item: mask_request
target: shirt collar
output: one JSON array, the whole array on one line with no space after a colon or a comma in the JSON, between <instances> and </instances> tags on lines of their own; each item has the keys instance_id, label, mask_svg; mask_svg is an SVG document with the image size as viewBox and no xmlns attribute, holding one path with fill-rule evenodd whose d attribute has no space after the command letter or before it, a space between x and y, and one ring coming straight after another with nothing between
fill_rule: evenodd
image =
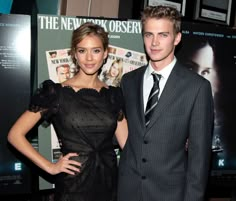
<instances>
[{"instance_id":1,"label":"shirt collar","mask_svg":"<svg viewBox=\"0 0 236 201\"><path fill-rule=\"evenodd\" d=\"M152 75L150 74L154 71L157 73L162 75L162 78L167 79L169 76L177 60L175 56L173 60L173 61L161 70L160 71L155 71L152 66L151 65L150 60L145 74L146 79Z\"/></svg>"}]
</instances>

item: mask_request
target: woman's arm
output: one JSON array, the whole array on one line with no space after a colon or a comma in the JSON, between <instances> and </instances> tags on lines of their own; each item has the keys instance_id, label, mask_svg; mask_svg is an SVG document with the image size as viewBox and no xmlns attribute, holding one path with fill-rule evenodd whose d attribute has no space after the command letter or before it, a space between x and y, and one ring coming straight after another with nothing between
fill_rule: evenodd
<instances>
[{"instance_id":1,"label":"woman's arm","mask_svg":"<svg viewBox=\"0 0 236 201\"><path fill-rule=\"evenodd\" d=\"M57 163L53 163L49 161L45 158L38 152L37 152L25 137L28 132L34 127L41 118L41 116L40 112L34 113L35 112L25 111L19 118L15 123L10 130L8 134L8 141L20 152L28 158L39 167L45 171L53 175L63 172L70 174L76 174L73 172L79 172L79 168L74 167L77 166L81 166L81 164L75 161L68 159L72 156L77 156L77 154L75 153L70 153L59 159Z\"/></svg>"},{"instance_id":2,"label":"woman's arm","mask_svg":"<svg viewBox=\"0 0 236 201\"><path fill-rule=\"evenodd\" d=\"M117 127L115 133L117 140L121 149L123 149L125 144L128 137L128 130L127 121L124 117L122 120L123 121L118 121L117 123Z\"/></svg>"}]
</instances>

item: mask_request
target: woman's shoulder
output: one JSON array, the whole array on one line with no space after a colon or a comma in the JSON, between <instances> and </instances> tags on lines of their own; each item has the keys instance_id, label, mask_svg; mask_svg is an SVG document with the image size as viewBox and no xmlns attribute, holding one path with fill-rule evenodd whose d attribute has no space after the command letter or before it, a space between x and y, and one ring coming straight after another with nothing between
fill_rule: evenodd
<instances>
[{"instance_id":1,"label":"woman's shoulder","mask_svg":"<svg viewBox=\"0 0 236 201\"><path fill-rule=\"evenodd\" d=\"M112 97L116 99L119 99L123 97L122 91L121 87L117 86L109 86L108 89L109 90Z\"/></svg>"},{"instance_id":2,"label":"woman's shoulder","mask_svg":"<svg viewBox=\"0 0 236 201\"><path fill-rule=\"evenodd\" d=\"M50 79L49 79L42 81L39 86L38 89L42 91L46 91L51 92L49 91L53 92L59 89L59 87L60 89L62 85L59 83L57 83Z\"/></svg>"},{"instance_id":3,"label":"woman's shoulder","mask_svg":"<svg viewBox=\"0 0 236 201\"><path fill-rule=\"evenodd\" d=\"M29 110L33 112L41 112L42 117L48 122L50 122L50 119L53 114L57 113L59 104L58 99L58 88L60 87L60 83L56 83L51 80L44 80L35 91L31 98L31 100L29 106Z\"/></svg>"},{"instance_id":4,"label":"woman's shoulder","mask_svg":"<svg viewBox=\"0 0 236 201\"><path fill-rule=\"evenodd\" d=\"M33 98L42 99L46 99L51 98L55 99L55 96L56 98L58 94L58 90L61 88L61 84L60 83L56 83L50 79L49 79L42 81L36 89L33 94Z\"/></svg>"},{"instance_id":5,"label":"woman's shoulder","mask_svg":"<svg viewBox=\"0 0 236 201\"><path fill-rule=\"evenodd\" d=\"M50 86L55 87L61 85L60 83L57 83L50 79L47 79L45 80L40 83L40 86Z\"/></svg>"},{"instance_id":6,"label":"woman's shoulder","mask_svg":"<svg viewBox=\"0 0 236 201\"><path fill-rule=\"evenodd\" d=\"M119 86L114 86L110 85L106 87L108 88L108 89L112 91L118 92L121 91L121 87Z\"/></svg>"},{"instance_id":7,"label":"woman's shoulder","mask_svg":"<svg viewBox=\"0 0 236 201\"><path fill-rule=\"evenodd\" d=\"M124 99L121 87L117 86L118 87L110 86L109 87L110 92L111 90L111 94L110 99L112 104L112 108L113 108L115 112L114 114L117 114L117 117L118 121L122 120L124 116Z\"/></svg>"}]
</instances>

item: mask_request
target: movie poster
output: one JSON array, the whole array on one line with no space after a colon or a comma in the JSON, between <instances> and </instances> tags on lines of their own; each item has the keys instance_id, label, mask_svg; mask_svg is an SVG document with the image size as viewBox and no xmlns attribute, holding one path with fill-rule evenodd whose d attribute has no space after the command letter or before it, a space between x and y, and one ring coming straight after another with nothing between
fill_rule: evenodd
<instances>
[{"instance_id":1,"label":"movie poster","mask_svg":"<svg viewBox=\"0 0 236 201\"><path fill-rule=\"evenodd\" d=\"M65 16L45 15L38 15L38 67L37 74L38 86L46 79L50 79L56 83L60 83L71 77L73 77L77 70L72 61L70 55L70 42L72 31L85 22L90 21L100 25L109 33L109 40L108 57L102 68L99 78L109 85L114 86L119 86L122 75L147 63L146 57L144 53L141 32L141 25L139 21L99 18L86 18ZM39 152L52 161L56 161L60 155L60 146L54 129L51 125L50 128L39 127ZM43 180L45 179L40 179L40 189L45 189L50 188L53 186ZM119 151L117 148L116 152L119 159Z\"/></svg>"},{"instance_id":2,"label":"movie poster","mask_svg":"<svg viewBox=\"0 0 236 201\"><path fill-rule=\"evenodd\" d=\"M212 144L212 174L227 174L231 172L235 173L236 165L236 148L235 144L236 140L236 131L235 122L236 106L235 102L236 98L235 92L236 90L236 86L234 83L236 75L236 33L232 28L215 25L191 23L183 23L182 30L182 41L177 51L177 58L189 68L205 78L211 83L212 93L214 99L215 113L215 117Z\"/></svg>"},{"instance_id":3,"label":"movie poster","mask_svg":"<svg viewBox=\"0 0 236 201\"><path fill-rule=\"evenodd\" d=\"M31 45L30 16L24 15L0 15L0 30L1 34L0 41L0 89L1 93L0 106L0 170L0 194L7 194L9 193L14 194L29 193L31 190L31 176L30 171L26 164L26 160L13 148L7 143L7 136L9 131L13 124L17 119L28 107L30 96L30 51ZM37 141L32 145L37 149Z\"/></svg>"}]
</instances>

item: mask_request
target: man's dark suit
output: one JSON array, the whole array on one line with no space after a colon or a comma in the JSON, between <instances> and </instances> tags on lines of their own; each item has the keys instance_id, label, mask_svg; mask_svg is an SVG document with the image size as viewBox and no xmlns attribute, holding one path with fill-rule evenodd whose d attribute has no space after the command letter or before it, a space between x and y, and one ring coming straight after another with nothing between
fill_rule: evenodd
<instances>
[{"instance_id":1,"label":"man's dark suit","mask_svg":"<svg viewBox=\"0 0 236 201\"><path fill-rule=\"evenodd\" d=\"M210 83L205 79L193 72L187 69L177 62L174 67L168 79L148 128L145 127L144 109L143 102L143 78L147 65L124 75L121 83L125 99L126 115L128 122L129 132L128 139L122 153L119 166L118 201L202 201L207 181L208 175L211 146L211 138L213 122L213 103ZM188 151L184 147L187 139L189 140Z\"/></svg>"}]
</instances>

